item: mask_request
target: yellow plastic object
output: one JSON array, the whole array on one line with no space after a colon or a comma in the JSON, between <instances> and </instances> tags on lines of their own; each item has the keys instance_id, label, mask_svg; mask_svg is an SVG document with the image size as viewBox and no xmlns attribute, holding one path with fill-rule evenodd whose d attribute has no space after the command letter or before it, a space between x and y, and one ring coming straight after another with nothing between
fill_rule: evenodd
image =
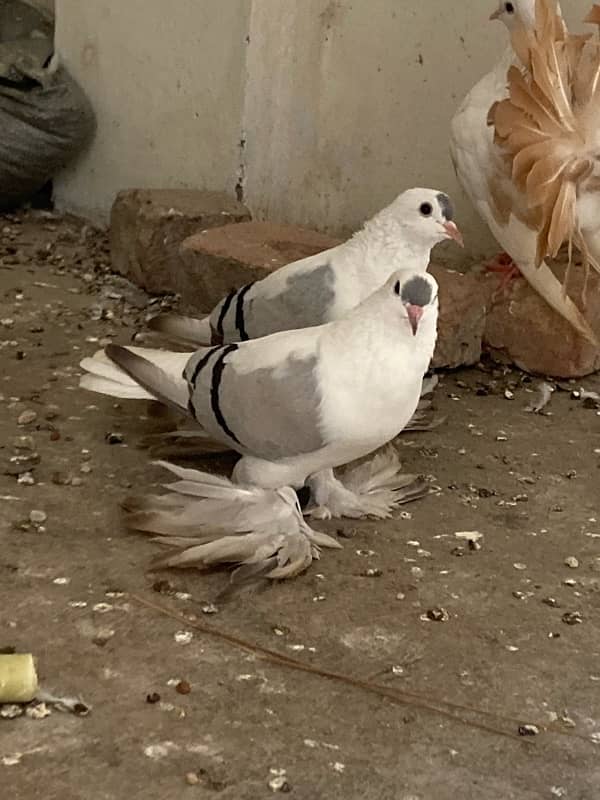
<instances>
[{"instance_id":1,"label":"yellow plastic object","mask_svg":"<svg viewBox=\"0 0 600 800\"><path fill-rule=\"evenodd\" d=\"M34 699L38 690L38 680L33 656L29 654L15 654L13 655L0 655L0 703L27 703Z\"/></svg>"}]
</instances>

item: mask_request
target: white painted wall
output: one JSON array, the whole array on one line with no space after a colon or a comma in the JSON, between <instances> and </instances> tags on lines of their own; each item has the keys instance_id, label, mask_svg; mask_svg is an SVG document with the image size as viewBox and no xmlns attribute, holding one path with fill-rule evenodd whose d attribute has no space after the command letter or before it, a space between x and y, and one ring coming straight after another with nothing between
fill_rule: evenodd
<instances>
[{"instance_id":1,"label":"white painted wall","mask_svg":"<svg viewBox=\"0 0 600 800\"><path fill-rule=\"evenodd\" d=\"M233 190L237 177L239 158L240 118L245 78L246 37L250 5L248 0L57 0L56 43L64 62L89 95L98 117L98 132L92 148L57 183L57 202L64 207L106 222L116 191L131 187L183 187Z\"/></svg>"},{"instance_id":2,"label":"white painted wall","mask_svg":"<svg viewBox=\"0 0 600 800\"><path fill-rule=\"evenodd\" d=\"M63 206L105 220L116 191L130 186L201 187L234 191L243 161L245 198L256 217L305 224L333 232L355 227L404 188L418 184L447 190L457 201L459 221L475 254L490 248L490 238L457 185L448 154L448 125L456 107L471 85L493 64L507 40L502 25L487 22L497 0L167 0L57 0L57 44L64 58L95 104L100 130L91 151L58 182L58 200ZM590 5L589 0L570 0L568 18L581 18Z\"/></svg>"}]
</instances>

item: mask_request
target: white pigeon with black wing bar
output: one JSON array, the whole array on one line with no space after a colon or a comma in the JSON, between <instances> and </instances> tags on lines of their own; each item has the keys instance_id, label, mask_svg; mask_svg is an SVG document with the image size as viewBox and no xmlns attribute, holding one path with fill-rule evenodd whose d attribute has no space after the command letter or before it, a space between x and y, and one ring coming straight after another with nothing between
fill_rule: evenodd
<instances>
[{"instance_id":1,"label":"white pigeon with black wing bar","mask_svg":"<svg viewBox=\"0 0 600 800\"><path fill-rule=\"evenodd\" d=\"M238 576L285 577L305 569L321 546L336 546L336 541L306 525L293 490L311 484L316 515L387 516L398 503L415 492L415 482L399 474L400 465L394 450L350 471L345 483L334 476L333 469L366 456L390 442L411 418L418 404L423 379L435 348L438 311L437 284L432 275L400 270L360 306L339 320L321 326L279 333L253 341L202 349L195 353L178 353L112 345L80 364L88 373L81 378L81 387L121 398L158 399L194 417L213 439L224 442L242 455L234 469L233 482L200 472L163 464L181 479L167 487L171 493L127 503L129 527L159 534L160 540L184 550L161 561L167 566L198 566L228 561L242 566Z\"/></svg>"},{"instance_id":2,"label":"white pigeon with black wing bar","mask_svg":"<svg viewBox=\"0 0 600 800\"><path fill-rule=\"evenodd\" d=\"M378 213L347 241L331 249L286 265L257 282L233 290L202 320L170 313L158 316L149 322L150 328L182 344L199 345L230 343L262 337L278 331L296 329L324 324L341 317L372 294L399 268L425 272L429 266L432 247L442 241L451 239L463 246L462 236L454 220L454 211L450 197L439 190L424 188L413 188L402 193L387 207Z\"/></svg>"}]
</instances>

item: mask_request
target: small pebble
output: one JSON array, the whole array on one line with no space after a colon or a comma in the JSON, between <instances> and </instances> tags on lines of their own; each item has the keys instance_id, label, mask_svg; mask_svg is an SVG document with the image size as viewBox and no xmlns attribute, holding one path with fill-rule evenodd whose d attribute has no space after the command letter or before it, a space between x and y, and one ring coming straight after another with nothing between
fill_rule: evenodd
<instances>
[{"instance_id":1,"label":"small pebble","mask_svg":"<svg viewBox=\"0 0 600 800\"><path fill-rule=\"evenodd\" d=\"M29 519L31 523L38 524L43 524L47 519L47 515L44 511L38 510L32 510L29 515Z\"/></svg>"},{"instance_id":2,"label":"small pebble","mask_svg":"<svg viewBox=\"0 0 600 800\"><path fill-rule=\"evenodd\" d=\"M190 694L191 690L191 685L186 680L181 680L176 684L175 689L178 694L185 695Z\"/></svg>"},{"instance_id":3,"label":"small pebble","mask_svg":"<svg viewBox=\"0 0 600 800\"><path fill-rule=\"evenodd\" d=\"M189 631L179 631L174 634L174 638L175 642L179 644L186 645L190 644L193 638L193 632Z\"/></svg>"},{"instance_id":4,"label":"small pebble","mask_svg":"<svg viewBox=\"0 0 600 800\"><path fill-rule=\"evenodd\" d=\"M186 783L191 786L198 785L200 782L200 778L198 774L194 772L188 772L185 777Z\"/></svg>"},{"instance_id":5,"label":"small pebble","mask_svg":"<svg viewBox=\"0 0 600 800\"><path fill-rule=\"evenodd\" d=\"M150 704L155 704L159 702L160 702L161 698L160 694L159 694L155 692L148 694L146 697L146 702Z\"/></svg>"},{"instance_id":6,"label":"small pebble","mask_svg":"<svg viewBox=\"0 0 600 800\"><path fill-rule=\"evenodd\" d=\"M527 565L522 563L514 563L513 565L516 570L522 571L527 570Z\"/></svg>"},{"instance_id":7,"label":"small pebble","mask_svg":"<svg viewBox=\"0 0 600 800\"><path fill-rule=\"evenodd\" d=\"M562 617L562 621L566 624L572 626L583 623L583 618L581 612L566 612Z\"/></svg>"},{"instance_id":8,"label":"small pebble","mask_svg":"<svg viewBox=\"0 0 600 800\"><path fill-rule=\"evenodd\" d=\"M576 569L579 567L579 563L578 559L572 556L566 558L564 563L568 567L572 569Z\"/></svg>"},{"instance_id":9,"label":"small pebble","mask_svg":"<svg viewBox=\"0 0 600 800\"><path fill-rule=\"evenodd\" d=\"M22 412L19 416L17 421L19 425L23 426L28 425L34 422L37 418L37 413L31 410L27 410Z\"/></svg>"}]
</instances>

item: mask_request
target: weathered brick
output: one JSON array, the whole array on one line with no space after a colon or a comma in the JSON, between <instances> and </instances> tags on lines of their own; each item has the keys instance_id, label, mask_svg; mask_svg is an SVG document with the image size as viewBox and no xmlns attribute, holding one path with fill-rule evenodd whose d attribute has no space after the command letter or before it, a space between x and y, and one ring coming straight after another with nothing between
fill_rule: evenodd
<instances>
[{"instance_id":1,"label":"weathered brick","mask_svg":"<svg viewBox=\"0 0 600 800\"><path fill-rule=\"evenodd\" d=\"M339 241L329 236L297 226L272 224L267 222L248 222L211 229L192 236L184 241L179 252L181 273L174 277L175 290L181 293L185 308L207 313L233 288L258 280L284 265L335 246Z\"/></svg>"},{"instance_id":2,"label":"weathered brick","mask_svg":"<svg viewBox=\"0 0 600 800\"><path fill-rule=\"evenodd\" d=\"M439 297L440 309L438 327L438 338L432 366L439 368L453 368L475 364L480 360L487 308L489 304L490 292L479 276L471 272L464 274L434 263L429 267L429 271L439 283Z\"/></svg>"},{"instance_id":3,"label":"weathered brick","mask_svg":"<svg viewBox=\"0 0 600 800\"><path fill-rule=\"evenodd\" d=\"M600 351L578 334L571 325L549 306L530 286L524 279L520 278L512 283L507 294L498 296L493 303L487 316L484 338L485 347L496 361L512 363L528 372L558 378L573 378L586 376L600 369ZM594 274L590 278L587 296L588 302L585 315L594 331L600 336L600 279ZM570 296L578 303L583 286L583 269L574 269L569 288ZM562 280L565 269L564 261L551 267ZM486 282L494 288L498 285L497 277L489 275Z\"/></svg>"},{"instance_id":4,"label":"weathered brick","mask_svg":"<svg viewBox=\"0 0 600 800\"><path fill-rule=\"evenodd\" d=\"M180 245L192 233L250 219L250 213L244 206L223 193L178 189L134 189L122 191L118 194L111 211L110 239L113 269L149 291L156 293L175 291L174 285L182 269L179 258Z\"/></svg>"}]
</instances>

